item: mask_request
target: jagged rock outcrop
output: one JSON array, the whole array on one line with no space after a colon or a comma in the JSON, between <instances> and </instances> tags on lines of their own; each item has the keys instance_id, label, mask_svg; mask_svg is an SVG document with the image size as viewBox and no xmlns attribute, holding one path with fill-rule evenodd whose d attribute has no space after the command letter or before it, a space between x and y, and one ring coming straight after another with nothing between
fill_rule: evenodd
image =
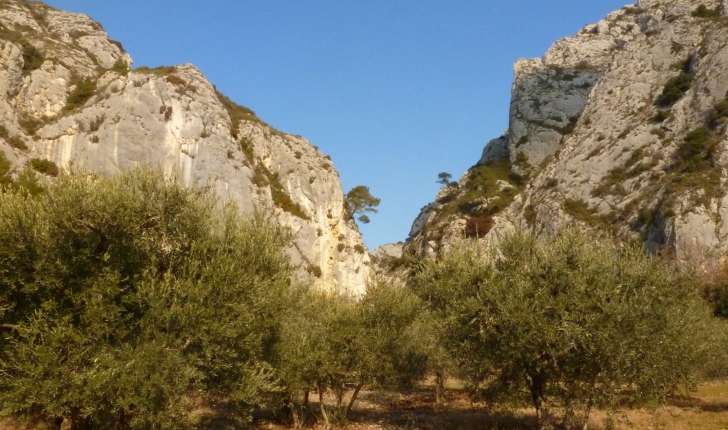
<instances>
[{"instance_id":1,"label":"jagged rock outcrop","mask_svg":"<svg viewBox=\"0 0 728 430\"><path fill-rule=\"evenodd\" d=\"M726 121L728 115L728 32L727 1L643 0L612 13L598 23L584 27L577 35L557 41L541 59L516 62L508 132L488 144L480 161L454 186L445 187L433 203L425 207L407 244L422 252L440 249L451 235L475 234L467 229L479 223L488 229L487 239L514 227L555 231L565 224L576 223L607 230L626 238L643 240L649 250L675 253L681 259L697 254L719 257L728 253L728 197L725 192L728 173L728 146ZM490 198L509 204L486 204Z\"/></svg>"},{"instance_id":2,"label":"jagged rock outcrop","mask_svg":"<svg viewBox=\"0 0 728 430\"><path fill-rule=\"evenodd\" d=\"M369 257L358 230L348 214L338 175L330 159L302 137L281 133L258 119L252 111L237 105L218 92L194 66L188 64L175 67L129 69L132 60L119 43L109 40L102 27L87 16L59 11L40 3L17 0L5 0L0 3L0 91L0 113L4 129L0 141L0 149L19 171L34 160L47 160L63 168L82 168L109 174L144 163L159 167L169 174L176 172L185 183L208 184L216 189L223 203L234 198L245 211L260 207L273 207L276 217L294 232L296 247L291 253L303 276L310 276L319 288L351 294L361 294L369 269Z\"/></svg>"}]
</instances>

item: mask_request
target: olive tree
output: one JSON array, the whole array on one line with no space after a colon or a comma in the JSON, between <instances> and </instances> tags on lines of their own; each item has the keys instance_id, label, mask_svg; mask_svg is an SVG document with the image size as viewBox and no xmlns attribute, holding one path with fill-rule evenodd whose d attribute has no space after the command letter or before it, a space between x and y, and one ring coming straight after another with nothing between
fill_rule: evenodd
<instances>
[{"instance_id":1,"label":"olive tree","mask_svg":"<svg viewBox=\"0 0 728 430\"><path fill-rule=\"evenodd\" d=\"M310 390L317 390L321 416L325 423L329 424L329 414L324 406L325 392L332 391L335 396L335 416L343 421L348 419L360 391L364 387L407 390L424 377L427 367L426 339L429 327L421 321L422 302L407 288L380 280L370 280L365 295L357 299L318 292L309 292L301 302L297 312L289 314L278 347L280 378L286 388L284 399L291 411L295 423L300 420L300 411L307 412Z\"/></svg>"},{"instance_id":2,"label":"olive tree","mask_svg":"<svg viewBox=\"0 0 728 430\"><path fill-rule=\"evenodd\" d=\"M497 245L487 249L475 242L461 242L437 261L425 261L412 283L414 290L440 314L445 326L443 341L460 360L459 371L470 385L497 400L518 401L522 391L526 392L540 419L559 412L563 424L585 423L593 405L611 408L619 399L659 403L682 386L694 386L706 365L720 358L725 347L724 332L697 293L691 274L678 272L636 246L616 243L593 234L567 229L557 236L538 238L523 232L510 233Z\"/></svg>"},{"instance_id":3,"label":"olive tree","mask_svg":"<svg viewBox=\"0 0 728 430\"><path fill-rule=\"evenodd\" d=\"M292 268L284 250L290 239L289 234L276 225L264 214L242 216L232 204L216 210L216 198L209 189L183 186L159 172L144 168L107 178L83 173L63 175L36 199L17 192L0 193L0 334L6 342L0 344L0 403L5 414L42 416L54 422L69 421L72 429L117 428L179 428L187 421L190 411L201 398L230 404L240 419L246 419L250 406L259 403L265 393L280 390L273 376L272 353L285 314L295 293L290 276Z\"/></svg>"}]
</instances>

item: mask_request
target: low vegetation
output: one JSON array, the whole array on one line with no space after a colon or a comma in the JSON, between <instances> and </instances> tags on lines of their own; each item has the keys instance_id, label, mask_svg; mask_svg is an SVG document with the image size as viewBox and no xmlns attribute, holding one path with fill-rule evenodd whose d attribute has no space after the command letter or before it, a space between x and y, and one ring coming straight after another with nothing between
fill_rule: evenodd
<instances>
[{"instance_id":1,"label":"low vegetation","mask_svg":"<svg viewBox=\"0 0 728 430\"><path fill-rule=\"evenodd\" d=\"M8 29L4 25L0 25L0 38L19 44L22 52L23 62L22 73L24 76L28 75L33 71L39 69L45 61L45 55L24 37L22 33L18 31Z\"/></svg>"},{"instance_id":2,"label":"low vegetation","mask_svg":"<svg viewBox=\"0 0 728 430\"><path fill-rule=\"evenodd\" d=\"M0 197L0 333L8 342L0 343L0 407L5 416L73 429L236 428L262 414L284 425L347 425L362 394L410 392L431 375L436 395L429 402L444 404L453 377L462 382L471 401L487 400L491 410L510 411L531 407L541 425L583 425L595 408L608 412L624 404L660 404L725 364L723 329L698 294L694 275L669 267L635 247L621 245L591 234L570 229L557 237L539 238L518 232L505 236L498 252L481 248L477 241L463 241L437 259L417 262L409 285L396 285L381 279L372 280L360 300L310 290L296 279L286 250L293 237L264 213L241 215L234 205L218 208L212 190L185 186L159 172L144 168L109 178L82 173L64 174L34 199L6 185ZM8 182L9 163L0 162L0 181ZM309 266L311 276L322 276L321 267Z\"/></svg>"},{"instance_id":3,"label":"low vegetation","mask_svg":"<svg viewBox=\"0 0 728 430\"><path fill-rule=\"evenodd\" d=\"M694 17L701 18L718 18L721 16L718 8L710 9L703 4L701 4L690 14Z\"/></svg>"},{"instance_id":4,"label":"low vegetation","mask_svg":"<svg viewBox=\"0 0 728 430\"><path fill-rule=\"evenodd\" d=\"M263 123L256 115L253 111L232 101L230 98L215 89L217 97L220 102L228 113L230 120L230 133L234 138L238 138L240 130L240 125L242 121L253 121L259 123Z\"/></svg>"},{"instance_id":5,"label":"low vegetation","mask_svg":"<svg viewBox=\"0 0 728 430\"><path fill-rule=\"evenodd\" d=\"M32 158L29 162L30 167L37 172L48 176L55 177L59 175L59 169L57 165L52 161L44 159L36 158Z\"/></svg>"},{"instance_id":6,"label":"low vegetation","mask_svg":"<svg viewBox=\"0 0 728 430\"><path fill-rule=\"evenodd\" d=\"M253 184L259 187L269 186L273 202L275 206L299 218L306 220L311 219L300 206L299 204L294 202L285 190L280 181L278 173L274 173L261 163L257 163L254 168L254 173L252 179Z\"/></svg>"},{"instance_id":7,"label":"low vegetation","mask_svg":"<svg viewBox=\"0 0 728 430\"><path fill-rule=\"evenodd\" d=\"M28 149L26 142L22 138L18 136L10 136L8 130L4 125L0 125L0 138L4 139L11 147L24 151Z\"/></svg>"},{"instance_id":8,"label":"low vegetation","mask_svg":"<svg viewBox=\"0 0 728 430\"><path fill-rule=\"evenodd\" d=\"M12 164L1 150L0 153L0 193L12 192L24 197L34 197L39 195L46 190L40 183L36 174L33 170L26 168L19 173L15 178L12 174ZM0 312L0 321L2 321L2 312Z\"/></svg>"},{"instance_id":9,"label":"low vegetation","mask_svg":"<svg viewBox=\"0 0 728 430\"><path fill-rule=\"evenodd\" d=\"M128 75L129 69L128 65L123 61L119 58L114 64L110 70L123 76L124 76Z\"/></svg>"},{"instance_id":10,"label":"low vegetation","mask_svg":"<svg viewBox=\"0 0 728 430\"><path fill-rule=\"evenodd\" d=\"M458 187L453 187L449 195L440 201L442 205L438 210L438 214L443 217L457 213L470 216L493 215L508 207L523 186L524 178L512 170L508 160L490 161L484 165L472 168Z\"/></svg>"},{"instance_id":11,"label":"low vegetation","mask_svg":"<svg viewBox=\"0 0 728 430\"><path fill-rule=\"evenodd\" d=\"M672 78L666 83L662 93L657 97L655 104L661 107L669 107L673 105L684 96L686 92L690 89L694 78L692 74L683 71L677 76Z\"/></svg>"},{"instance_id":12,"label":"low vegetation","mask_svg":"<svg viewBox=\"0 0 728 430\"><path fill-rule=\"evenodd\" d=\"M66 112L71 112L83 106L96 92L96 79L84 79L78 76L74 76L71 80L71 84L74 88L67 97L65 107L62 109Z\"/></svg>"}]
</instances>

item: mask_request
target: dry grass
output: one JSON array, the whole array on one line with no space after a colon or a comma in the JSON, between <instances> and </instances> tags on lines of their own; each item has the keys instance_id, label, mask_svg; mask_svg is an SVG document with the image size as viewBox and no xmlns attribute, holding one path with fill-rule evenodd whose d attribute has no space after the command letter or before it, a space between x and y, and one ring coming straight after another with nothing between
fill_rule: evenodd
<instances>
[{"instance_id":1,"label":"dry grass","mask_svg":"<svg viewBox=\"0 0 728 430\"><path fill-rule=\"evenodd\" d=\"M533 409L523 409L506 411L488 410L485 404L471 402L463 390L452 382L448 388L446 406L440 409L434 409L434 393L431 384L426 384L410 395L369 392L363 392L353 413L352 419L348 427L332 425L332 429L369 430L424 430L537 429ZM697 391L684 397L672 400L669 404L655 410L633 409L618 410L614 417L618 429L653 430L679 430L690 429L713 430L728 430L728 382L717 382L701 386ZM589 422L588 429L605 429L606 412L594 411ZM252 429L284 430L292 427L268 422L260 422ZM307 427L314 430L324 430L323 424ZM312 405L316 410L319 405Z\"/></svg>"},{"instance_id":2,"label":"dry grass","mask_svg":"<svg viewBox=\"0 0 728 430\"><path fill-rule=\"evenodd\" d=\"M370 391L363 391L352 414L351 421L348 426L332 425L330 429L367 430L426 430L533 429L537 428L533 411L529 409L507 410L502 411L490 409L483 403L473 403L461 387L455 381L448 383L446 395L446 406L438 409L434 408L434 391L431 383L424 384L408 395ZM655 430L681 430L685 429L728 430L728 380L703 385L695 392L683 397L674 399L667 405L654 410L631 409L619 410L614 416L618 429ZM248 426L248 430L284 430L292 427L261 416L255 423ZM588 429L605 429L604 422L606 415L603 411L595 411L590 418ZM0 422L0 430L34 430L39 427L25 427L14 421ZM218 421L210 424L209 430L230 430L238 428ZM324 430L323 424L312 424L304 427L311 430ZM311 403L312 411L318 411L318 403Z\"/></svg>"}]
</instances>

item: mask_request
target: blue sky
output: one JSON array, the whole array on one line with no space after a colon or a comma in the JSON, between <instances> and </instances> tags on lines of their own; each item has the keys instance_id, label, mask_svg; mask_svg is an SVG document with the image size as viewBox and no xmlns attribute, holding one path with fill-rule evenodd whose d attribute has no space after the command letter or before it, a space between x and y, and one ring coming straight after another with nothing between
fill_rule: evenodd
<instances>
[{"instance_id":1,"label":"blue sky","mask_svg":"<svg viewBox=\"0 0 728 430\"><path fill-rule=\"evenodd\" d=\"M625 5L629 0L297 0L48 0L52 7L86 14L100 22L112 38L121 42L134 60L134 67L193 63L223 92L235 101L254 110L260 118L284 132L302 135L333 158L345 192L357 185L366 185L382 202L371 223L361 227L365 242L371 249L384 243L405 240L421 207L432 201L438 190L437 174L445 170L456 179L478 160L484 145L507 129L513 63L519 58L541 57L553 42L605 17L607 13Z\"/></svg>"}]
</instances>

